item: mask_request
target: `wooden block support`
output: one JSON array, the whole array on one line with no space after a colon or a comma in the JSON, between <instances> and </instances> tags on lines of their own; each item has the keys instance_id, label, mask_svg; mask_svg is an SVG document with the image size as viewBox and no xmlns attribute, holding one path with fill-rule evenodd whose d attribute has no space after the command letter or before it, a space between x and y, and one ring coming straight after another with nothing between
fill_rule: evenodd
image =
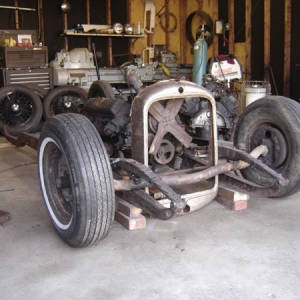
<instances>
[{"instance_id":1,"label":"wooden block support","mask_svg":"<svg viewBox=\"0 0 300 300\"><path fill-rule=\"evenodd\" d=\"M247 202L249 199L249 195L226 188L222 187L219 187L218 194L216 198L217 201L228 208L234 210L242 210L247 208Z\"/></svg>"},{"instance_id":2,"label":"wooden block support","mask_svg":"<svg viewBox=\"0 0 300 300\"><path fill-rule=\"evenodd\" d=\"M139 208L123 200L119 200L118 203L117 209L115 213L115 220L125 227L126 229L131 230L145 228L146 226L146 218L141 214L142 210Z\"/></svg>"},{"instance_id":3,"label":"wooden block support","mask_svg":"<svg viewBox=\"0 0 300 300\"><path fill-rule=\"evenodd\" d=\"M14 146L10 143L6 142L7 143L0 143L0 149L5 148L9 148Z\"/></svg>"}]
</instances>

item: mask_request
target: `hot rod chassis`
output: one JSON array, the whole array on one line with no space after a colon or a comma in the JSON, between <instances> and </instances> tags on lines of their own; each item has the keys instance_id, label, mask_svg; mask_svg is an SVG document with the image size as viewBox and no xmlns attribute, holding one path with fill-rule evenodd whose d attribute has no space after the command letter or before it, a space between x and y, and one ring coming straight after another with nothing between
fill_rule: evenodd
<instances>
[{"instance_id":1,"label":"hot rod chassis","mask_svg":"<svg viewBox=\"0 0 300 300\"><path fill-rule=\"evenodd\" d=\"M47 120L42 130L40 138L24 132L17 137L12 136L5 130L6 139L18 147L27 145L39 151L39 171L43 197L51 220L60 236L71 246L79 247L93 244L106 236L112 223L115 198L109 191L112 187L115 194L158 219L166 220L178 215L183 215L202 208L217 196L219 186L223 186L252 195L267 197L282 197L298 191L299 176L291 182L292 177L287 170L295 157L288 149L299 145L290 145L286 124L281 125L273 118L264 117L256 120L252 111L264 110L265 102L276 103L282 115L287 109L295 120L300 118L300 110L298 105L283 97L267 97L252 105L252 109L246 109L245 116L237 125L237 129L246 130L248 125L242 122L248 121L250 133L244 137L234 132L233 146L219 140L217 122L216 103L210 92L201 86L184 80L168 80L153 84L139 92L130 105L128 120L114 133L107 134L107 124L111 126L111 108L98 120L89 108L86 115L74 114L61 114ZM194 121L190 115L187 119L182 109L194 99L206 103L208 110L207 139L202 139L197 136L197 129L191 125ZM99 98L88 100L99 108L115 105L112 99ZM252 173L243 172L244 178L235 172L252 169ZM92 194L92 184L98 186ZM89 155L89 162L81 163ZM198 122L201 116L194 115ZM101 156L100 163L97 156Z\"/></svg>"}]
</instances>

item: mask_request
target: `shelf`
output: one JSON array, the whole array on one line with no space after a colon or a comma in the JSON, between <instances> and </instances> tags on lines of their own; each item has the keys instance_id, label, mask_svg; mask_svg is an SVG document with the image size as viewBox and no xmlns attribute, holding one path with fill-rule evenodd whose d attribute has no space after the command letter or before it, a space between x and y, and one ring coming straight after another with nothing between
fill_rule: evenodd
<instances>
[{"instance_id":1,"label":"shelf","mask_svg":"<svg viewBox=\"0 0 300 300\"><path fill-rule=\"evenodd\" d=\"M132 43L133 44L135 43L137 39L148 37L143 34L138 34L140 35L134 34L118 34L92 33L82 33L68 32L69 31L62 33L61 36L64 37L64 47L68 52L68 38L75 37L84 37L88 39L88 50L91 51L91 37L106 37L110 41L108 44L108 66L112 66L113 59L112 50L112 42L111 38L132 38L136 39Z\"/></svg>"},{"instance_id":2,"label":"shelf","mask_svg":"<svg viewBox=\"0 0 300 300\"><path fill-rule=\"evenodd\" d=\"M140 34L141 35L131 34L106 34L88 33L80 33L66 32L60 35L65 37L69 36L78 37L113 37L138 38L143 38L147 36Z\"/></svg>"}]
</instances>

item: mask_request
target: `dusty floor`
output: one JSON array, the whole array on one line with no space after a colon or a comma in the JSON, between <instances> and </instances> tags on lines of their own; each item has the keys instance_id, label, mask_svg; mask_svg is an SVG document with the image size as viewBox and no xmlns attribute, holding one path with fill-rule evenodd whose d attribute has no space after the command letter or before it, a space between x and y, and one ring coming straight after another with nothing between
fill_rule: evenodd
<instances>
[{"instance_id":1,"label":"dusty floor","mask_svg":"<svg viewBox=\"0 0 300 300\"><path fill-rule=\"evenodd\" d=\"M231 211L214 201L203 209L188 216L176 218L170 221L147 220L147 228L130 232L116 222L107 238L98 245L83 249L72 249L61 240L54 230L46 214L39 189L35 151L27 147L18 149L7 144L4 139L0 137L0 209L11 213L12 219L5 228L0 226L0 299L131 299L224 299L228 300L241 299L282 299L287 300L300 299L300 207L299 194L280 200L250 198L248 209L241 211Z\"/></svg>"}]
</instances>

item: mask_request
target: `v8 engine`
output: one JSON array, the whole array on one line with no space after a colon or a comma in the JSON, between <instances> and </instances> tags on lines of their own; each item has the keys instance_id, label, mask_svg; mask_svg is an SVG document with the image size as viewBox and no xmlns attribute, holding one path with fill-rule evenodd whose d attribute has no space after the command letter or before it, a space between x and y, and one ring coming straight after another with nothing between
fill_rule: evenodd
<instances>
[{"instance_id":1,"label":"v8 engine","mask_svg":"<svg viewBox=\"0 0 300 300\"><path fill-rule=\"evenodd\" d=\"M165 133L159 140L153 138L157 135L157 131L159 127L169 127L174 126L168 118L160 118L159 115L163 112L165 116L174 114L174 105L169 105L167 100L161 101L157 103L149 110L148 119L148 145L154 144L156 149L150 156L150 162L154 165L162 166L160 165L172 164L173 168L181 164L180 156L183 152L188 150L183 145L190 145L187 136L194 142L188 151L198 151L200 147L205 147L210 137L210 125L211 121L209 104L208 100L197 97L193 97L175 102L178 107L176 114L173 119L182 130L188 133L182 140L176 139L167 129ZM101 136L104 142L107 151L110 156L116 157L131 157L131 143L132 127L130 115L133 100L115 96L115 99L107 98L93 98L89 99L85 106L85 114L94 125ZM216 80L211 76L205 76L204 85L216 100L218 136L219 139L230 140L232 134L234 121L237 115L237 109L235 105L236 99L224 82ZM141 126L141 124L136 124L133 126Z\"/></svg>"}]
</instances>

